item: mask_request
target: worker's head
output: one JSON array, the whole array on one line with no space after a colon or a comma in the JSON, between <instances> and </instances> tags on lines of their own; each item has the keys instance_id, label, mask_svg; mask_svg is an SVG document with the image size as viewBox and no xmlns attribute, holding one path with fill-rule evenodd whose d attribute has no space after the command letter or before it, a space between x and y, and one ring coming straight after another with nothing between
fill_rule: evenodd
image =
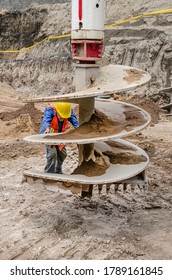
<instances>
[{"instance_id":1,"label":"worker's head","mask_svg":"<svg viewBox=\"0 0 172 280\"><path fill-rule=\"evenodd\" d=\"M55 105L56 110L60 118L64 118L62 119L69 118L71 115L71 105L70 103L62 102L56 102Z\"/></svg>"}]
</instances>

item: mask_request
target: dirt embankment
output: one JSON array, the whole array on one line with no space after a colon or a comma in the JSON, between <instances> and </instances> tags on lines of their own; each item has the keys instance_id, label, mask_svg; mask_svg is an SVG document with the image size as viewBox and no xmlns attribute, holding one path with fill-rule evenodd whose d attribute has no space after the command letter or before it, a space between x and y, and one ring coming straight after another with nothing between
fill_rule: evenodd
<instances>
[{"instance_id":1,"label":"dirt embankment","mask_svg":"<svg viewBox=\"0 0 172 280\"><path fill-rule=\"evenodd\" d=\"M157 94L157 89L159 89L170 86L171 64L171 14L163 14L139 19L117 26L112 29L105 29L105 50L103 60L108 63L128 65L146 70L151 74L152 78L149 89L140 90L147 96ZM73 91L74 87L73 79L74 69L72 65L70 43L69 38L57 40L49 40L28 51L23 51L18 54L3 54L0 66L1 80L9 84L27 94L31 91L37 94L49 95L55 89L60 92L64 93ZM23 11L7 12L2 14L1 19L3 30L1 45L1 49L20 49L31 45L49 36L70 33L71 25L71 2L69 2L59 4L39 6L35 5ZM131 0L129 5L125 0L121 0L119 5L118 1L106 0L106 23L110 24L116 22L147 12L170 8L171 0L161 1L155 0L148 3L146 0L142 1L137 1ZM11 24L6 24L7 20Z\"/></svg>"},{"instance_id":2,"label":"dirt embankment","mask_svg":"<svg viewBox=\"0 0 172 280\"><path fill-rule=\"evenodd\" d=\"M21 122L18 125L16 129L17 131L15 132L24 132L24 131L28 132L29 130L29 123L31 127L31 130L33 127L34 132L37 133L39 132L39 128L41 123L42 118L42 114L43 115L41 111L34 107L34 103L28 103L18 109L18 110L10 112L1 112L0 115L0 120L7 123L7 126L10 126L10 120L13 124L12 120L13 121L17 119L20 119ZM26 121L28 121L28 124L26 124Z\"/></svg>"}]
</instances>

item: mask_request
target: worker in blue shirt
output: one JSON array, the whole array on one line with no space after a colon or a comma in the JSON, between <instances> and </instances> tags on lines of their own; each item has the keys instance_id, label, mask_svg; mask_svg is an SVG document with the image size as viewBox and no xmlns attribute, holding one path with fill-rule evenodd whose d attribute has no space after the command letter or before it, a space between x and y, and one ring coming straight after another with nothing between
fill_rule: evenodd
<instances>
[{"instance_id":1,"label":"worker in blue shirt","mask_svg":"<svg viewBox=\"0 0 172 280\"><path fill-rule=\"evenodd\" d=\"M56 102L56 103L52 105L44 110L44 114L40 130L40 133L60 133L65 131L68 129L69 121L75 128L79 127L79 123L73 109L71 109L71 105L70 103L62 102ZM62 174L62 164L66 157L66 149L63 143L59 145L46 145L46 155L47 163L44 170L47 173L57 173Z\"/></svg>"}]
</instances>

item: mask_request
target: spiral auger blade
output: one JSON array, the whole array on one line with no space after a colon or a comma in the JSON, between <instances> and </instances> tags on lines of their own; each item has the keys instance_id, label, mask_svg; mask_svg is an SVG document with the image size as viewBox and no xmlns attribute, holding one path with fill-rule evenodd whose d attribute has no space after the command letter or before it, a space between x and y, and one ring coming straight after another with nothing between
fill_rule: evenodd
<instances>
[{"instance_id":1,"label":"spiral auger blade","mask_svg":"<svg viewBox=\"0 0 172 280\"><path fill-rule=\"evenodd\" d=\"M107 196L111 194L111 187L116 195L125 194L130 191L134 192L137 187L141 191L147 190L148 185L145 170L149 162L149 158L145 151L128 141L121 139L127 136L134 134L148 126L151 120L150 115L143 109L131 104L114 100L110 98L105 100L103 96L111 96L118 92L132 89L147 83L151 77L146 71L132 67L121 65L113 65L111 64L103 66L96 62L102 59L103 51L104 27L105 1L91 0L84 1L72 0L72 30L71 34L72 54L73 61L77 61L75 65L75 92L32 99L27 102L68 102L78 104L79 110L78 114L79 118L80 127L72 131L56 134L57 133L33 135L24 138L25 141L37 143L44 143L45 145L76 144L79 146L78 167L72 174L54 174L31 170L26 170L23 175L27 177L40 178L46 181L57 182L62 182L68 189L68 184L72 185L71 190L80 190L82 196L92 197L93 189L98 187L98 191L99 195L105 192Z\"/></svg>"}]
</instances>

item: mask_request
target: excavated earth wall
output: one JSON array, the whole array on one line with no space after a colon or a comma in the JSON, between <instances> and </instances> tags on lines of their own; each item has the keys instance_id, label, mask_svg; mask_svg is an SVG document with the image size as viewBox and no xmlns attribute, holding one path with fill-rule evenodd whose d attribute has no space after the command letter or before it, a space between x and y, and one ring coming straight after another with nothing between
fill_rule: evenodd
<instances>
[{"instance_id":1,"label":"excavated earth wall","mask_svg":"<svg viewBox=\"0 0 172 280\"><path fill-rule=\"evenodd\" d=\"M20 10L26 8L32 4L35 3L42 4L47 3L45 4L50 4L61 3L70 2L70 0L21 0L23 1L19 0L14 0L16 1L10 0L4 0L0 2L0 9L16 10Z\"/></svg>"},{"instance_id":2,"label":"excavated earth wall","mask_svg":"<svg viewBox=\"0 0 172 280\"><path fill-rule=\"evenodd\" d=\"M142 88L139 92L142 97L152 95L153 100L162 102L158 91L163 88L171 86L172 68L172 34L171 30L172 14L165 14L148 17L105 30L105 49L103 63L123 64L147 70L152 76L151 82L146 86ZM23 51L19 53L5 54L1 53L0 70L0 82L6 82L16 89L26 94L36 94L49 95L53 93L54 89L62 93L69 92L74 90L73 81L73 67L71 59L70 38L68 37L64 39L49 40L28 51ZM70 33L71 23L71 3L62 3L64 4L44 5L34 5L22 11L10 11L1 13L0 16L2 29L1 34L0 49L19 49L30 46L40 41L48 36ZM116 1L107 1L106 19L106 23L112 23L129 17L133 15L137 15L143 12L143 7L132 3L136 6L134 11L129 7L127 11L127 4L121 3L124 9L119 16L119 20L117 14L119 7ZM155 6L148 7L145 5L145 12L169 7L169 1L163 5L157 1L154 1Z\"/></svg>"}]
</instances>

